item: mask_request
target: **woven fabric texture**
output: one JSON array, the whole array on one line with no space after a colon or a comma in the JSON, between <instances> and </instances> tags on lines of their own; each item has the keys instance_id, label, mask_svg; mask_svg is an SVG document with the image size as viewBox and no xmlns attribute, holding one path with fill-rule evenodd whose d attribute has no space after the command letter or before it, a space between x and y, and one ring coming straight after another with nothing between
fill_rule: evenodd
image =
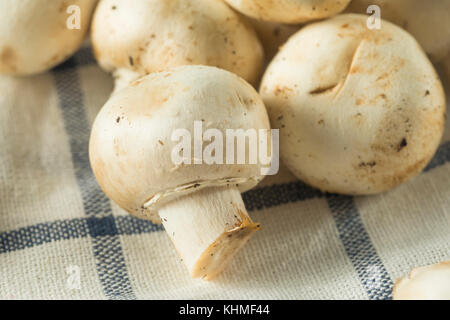
<instances>
[{"instance_id":1,"label":"woven fabric texture","mask_svg":"<svg viewBox=\"0 0 450 320\"><path fill-rule=\"evenodd\" d=\"M88 147L90 128L97 112L109 97L113 87L112 79L96 65L89 48L83 48L70 60L48 73L26 78L0 77L0 298L7 299L303 299L390 299L394 281L414 267L450 259L450 129L446 133L437 154L422 174L390 192L370 197L354 197L324 194L301 183L283 168L278 175L266 178L257 188L242 195L253 219L263 226L237 256L228 269L213 282L191 279L162 227L130 216L109 200L100 189L89 166Z\"/></svg>"}]
</instances>

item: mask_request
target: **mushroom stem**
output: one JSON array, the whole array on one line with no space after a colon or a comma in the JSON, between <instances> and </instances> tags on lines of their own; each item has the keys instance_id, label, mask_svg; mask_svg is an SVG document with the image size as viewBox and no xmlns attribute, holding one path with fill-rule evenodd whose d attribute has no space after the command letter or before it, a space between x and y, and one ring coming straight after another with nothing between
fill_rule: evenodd
<instances>
[{"instance_id":1,"label":"mushroom stem","mask_svg":"<svg viewBox=\"0 0 450 320\"><path fill-rule=\"evenodd\" d=\"M259 228L259 224L253 223L246 210L239 190L235 187L209 187L169 202L159 209L159 214L166 230L180 255L194 278L200 277L209 281L223 271L232 258L237 252Z\"/></svg>"}]
</instances>

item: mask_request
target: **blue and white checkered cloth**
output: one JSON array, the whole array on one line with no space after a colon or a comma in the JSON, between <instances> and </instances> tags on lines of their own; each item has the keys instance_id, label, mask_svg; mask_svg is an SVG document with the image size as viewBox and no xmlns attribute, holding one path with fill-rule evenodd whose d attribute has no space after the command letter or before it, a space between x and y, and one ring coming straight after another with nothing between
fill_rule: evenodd
<instances>
[{"instance_id":1,"label":"blue and white checkered cloth","mask_svg":"<svg viewBox=\"0 0 450 320\"><path fill-rule=\"evenodd\" d=\"M228 269L214 282L191 279L162 227L130 216L111 202L99 188L89 166L88 147L90 128L97 112L108 98L112 88L112 79L97 67L89 48L82 48L72 59L47 74L24 78L0 77L0 298L7 299L319 299L390 299L394 280L414 267L450 259L450 130L447 129L442 145L424 173L390 192L370 197L354 197L324 194L308 187L295 179L284 169L277 176L266 178L259 187L242 195L253 220L260 222L263 227L242 250Z\"/></svg>"}]
</instances>

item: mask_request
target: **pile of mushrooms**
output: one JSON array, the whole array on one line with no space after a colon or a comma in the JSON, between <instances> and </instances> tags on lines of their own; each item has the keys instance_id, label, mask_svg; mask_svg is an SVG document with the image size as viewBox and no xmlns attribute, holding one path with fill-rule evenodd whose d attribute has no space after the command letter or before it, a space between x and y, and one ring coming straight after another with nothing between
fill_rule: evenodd
<instances>
[{"instance_id":1,"label":"pile of mushrooms","mask_svg":"<svg viewBox=\"0 0 450 320\"><path fill-rule=\"evenodd\" d=\"M70 57L82 45L92 16L91 41L98 64L116 78L115 90L97 116L92 129L89 148L92 169L103 191L116 203L130 214L162 224L192 276L210 280L225 269L234 256L260 227L248 215L240 193L257 186L262 179L262 163L236 165L201 162L185 149L191 149L190 143L180 150L173 133L180 130L192 137L197 134L196 124L224 135L227 129L280 130L280 157L293 174L306 183L323 191L352 195L363 195L384 192L414 177L426 166L436 151L443 133L445 118L445 97L441 82L430 60L447 68L450 78L450 1L396 0L340 0L99 0L72 0L70 4L63 0L53 0L51 5L45 0L2 0L0 6L3 27L0 33L0 73L14 76L34 74L46 71ZM447 263L417 269L396 284L394 298L411 298L448 297L448 284L440 291L441 278L449 279ZM378 5L381 9L382 27L378 30L368 29L366 12L369 5ZM211 150L212 136L201 132L200 154ZM182 154L186 161L176 164L172 161L174 152ZM250 147L247 140L245 148L247 154ZM254 88L260 83L259 94Z\"/></svg>"}]
</instances>

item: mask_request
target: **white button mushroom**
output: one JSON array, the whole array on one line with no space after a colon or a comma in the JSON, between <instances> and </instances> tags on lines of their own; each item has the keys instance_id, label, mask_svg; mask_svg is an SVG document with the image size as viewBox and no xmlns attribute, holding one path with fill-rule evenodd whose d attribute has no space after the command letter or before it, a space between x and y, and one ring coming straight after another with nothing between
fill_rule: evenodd
<instances>
[{"instance_id":1,"label":"white button mushroom","mask_svg":"<svg viewBox=\"0 0 450 320\"><path fill-rule=\"evenodd\" d=\"M230 5L237 10L246 15L259 20L292 24L301 23L324 18L330 17L339 13L349 4L350 0L276 0L224 0Z\"/></svg>"},{"instance_id":2,"label":"white button mushroom","mask_svg":"<svg viewBox=\"0 0 450 320\"><path fill-rule=\"evenodd\" d=\"M272 126L280 129L280 157L296 176L307 183L324 191L348 194L373 194L393 188L417 174L426 166L438 147L443 131L445 119L445 97L441 83L432 65L414 38L397 26L385 21L381 30L369 30L366 25L367 16L348 14L306 26L291 38L270 64L263 78L260 91L268 110Z\"/></svg>"},{"instance_id":3,"label":"white button mushroom","mask_svg":"<svg viewBox=\"0 0 450 320\"><path fill-rule=\"evenodd\" d=\"M98 0L74 0L70 1L58 0L1 0L0 5L0 19L1 23L0 38L0 73L12 75L26 75L39 73L50 69L65 60L78 50L84 39L90 23L90 18Z\"/></svg>"},{"instance_id":4,"label":"white button mushroom","mask_svg":"<svg viewBox=\"0 0 450 320\"><path fill-rule=\"evenodd\" d=\"M394 300L450 300L450 261L448 261L432 265L416 268L411 271L409 275L397 280L393 290L393 296Z\"/></svg>"},{"instance_id":5,"label":"white button mushroom","mask_svg":"<svg viewBox=\"0 0 450 320\"><path fill-rule=\"evenodd\" d=\"M108 71L113 72L117 80L116 86L117 90L139 77L153 72L163 71L171 67L186 65L204 65L215 66L235 73L254 85L262 73L263 61L263 50L255 32L249 24L221 0L194 0L190 1L180 0L101 0L94 16L91 36L95 54L100 65Z\"/></svg>"},{"instance_id":6,"label":"white button mushroom","mask_svg":"<svg viewBox=\"0 0 450 320\"><path fill-rule=\"evenodd\" d=\"M219 132L225 137L227 129L239 129L270 130L269 120L263 102L253 87L234 74L217 68L204 66L182 66L163 72L151 74L134 82L112 96L99 113L93 126L90 141L90 161L97 180L106 194L121 207L133 215L155 221L161 221L192 276L210 279L222 271L237 251L259 227L247 214L240 193L253 187L262 179L261 172L262 165L259 160L254 164L224 164L201 161L202 153L218 155L229 140L214 151L207 149L211 144L199 148L189 142L181 148L177 138L180 131L186 136L221 144L220 140L211 138L207 132ZM189 161L178 164L173 157L174 153ZM203 131L199 133L195 123L202 124ZM245 140L245 153L249 151L249 141Z\"/></svg>"},{"instance_id":7,"label":"white button mushroom","mask_svg":"<svg viewBox=\"0 0 450 320\"><path fill-rule=\"evenodd\" d=\"M444 58L450 51L450 1L446 0L394 0L353 0L346 11L365 14L369 5L376 5L380 7L381 11L381 18L392 22L402 27L412 34L424 48L434 62L437 62Z\"/></svg>"}]
</instances>

